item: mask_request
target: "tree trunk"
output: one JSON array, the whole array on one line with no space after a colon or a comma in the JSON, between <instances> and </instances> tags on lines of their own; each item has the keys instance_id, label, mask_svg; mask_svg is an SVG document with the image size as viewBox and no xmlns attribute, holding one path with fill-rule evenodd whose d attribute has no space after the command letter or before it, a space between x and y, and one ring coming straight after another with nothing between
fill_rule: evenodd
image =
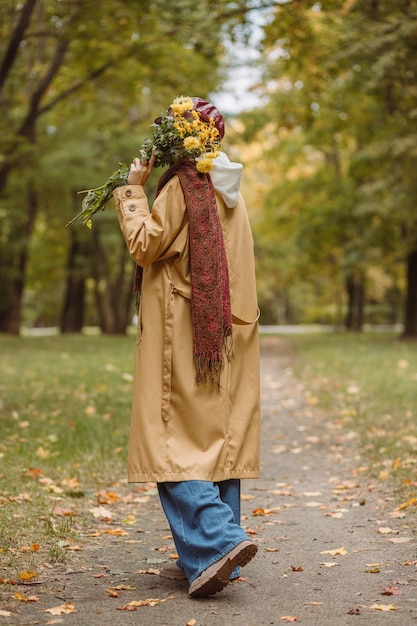
<instances>
[{"instance_id":1,"label":"tree trunk","mask_svg":"<svg viewBox=\"0 0 417 626\"><path fill-rule=\"evenodd\" d=\"M84 324L85 296L85 288L88 271L88 261L90 250L89 242L83 241L76 230L71 230L71 243L68 254L66 282L66 289L60 322L60 329L62 333L73 333L81 332Z\"/></svg>"},{"instance_id":2,"label":"tree trunk","mask_svg":"<svg viewBox=\"0 0 417 626\"><path fill-rule=\"evenodd\" d=\"M3 293L0 311L0 332L16 335L20 333L22 303L29 252L29 244L38 208L38 198L33 184L30 180L27 185L26 196L27 200L26 204L27 208L26 212L22 210L23 221L16 225L9 237L9 240L13 245L15 236L18 243L16 251L11 260L7 258L2 260L7 264L2 268L7 270L7 275L3 276L3 280L1 280Z\"/></svg>"},{"instance_id":3,"label":"tree trunk","mask_svg":"<svg viewBox=\"0 0 417 626\"><path fill-rule=\"evenodd\" d=\"M417 339L417 248L408 254L407 259L407 271L406 298L404 318L404 328L402 337L406 339Z\"/></svg>"},{"instance_id":4,"label":"tree trunk","mask_svg":"<svg viewBox=\"0 0 417 626\"><path fill-rule=\"evenodd\" d=\"M115 266L118 270L115 274L110 271L110 266L104 247L101 242L99 225L95 224L93 230L93 241L94 249L92 273L95 279L95 293L97 306L99 314L101 331L106 334L124 334L130 321L130 315L133 298L133 274L134 266L131 262L125 242L120 237L120 250L119 259Z\"/></svg>"},{"instance_id":5,"label":"tree trunk","mask_svg":"<svg viewBox=\"0 0 417 626\"><path fill-rule=\"evenodd\" d=\"M345 326L346 325L347 330L361 332L363 324L364 291L364 279L363 272L358 272L348 276L346 283L346 288L348 299L348 307Z\"/></svg>"}]
</instances>

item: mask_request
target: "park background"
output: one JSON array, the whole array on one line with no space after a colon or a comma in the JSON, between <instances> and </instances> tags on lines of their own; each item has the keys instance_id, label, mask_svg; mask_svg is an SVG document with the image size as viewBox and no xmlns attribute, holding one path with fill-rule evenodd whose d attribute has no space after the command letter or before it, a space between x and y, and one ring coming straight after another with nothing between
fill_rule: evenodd
<instances>
[{"instance_id":1,"label":"park background","mask_svg":"<svg viewBox=\"0 0 417 626\"><path fill-rule=\"evenodd\" d=\"M24 582L70 558L80 532L92 525L91 508L116 497L125 486L126 449L133 379L134 339L133 262L128 256L111 202L95 219L91 231L79 223L65 227L81 209L81 190L102 185L120 162L131 162L144 138L151 135L150 123L180 94L210 98L225 114L227 131L223 147L232 160L244 163L243 190L254 233L262 330L315 327L335 332L279 336L274 348L301 383L306 412L319 417L329 433L342 432L346 455L354 454L361 473L384 485L391 497L412 515L416 508L417 263L417 4L414 0L234 1L148 0L3 0L0 4L0 562L5 573L0 582L9 603L16 581ZM161 172L156 170L148 183L151 197ZM280 407L274 407L279 432Z\"/></svg>"},{"instance_id":2,"label":"park background","mask_svg":"<svg viewBox=\"0 0 417 626\"><path fill-rule=\"evenodd\" d=\"M66 225L81 209L82 190L102 185L120 162L129 163L145 137L151 135L150 123L179 95L197 95L223 106L228 131L223 146L232 159L244 163L243 189L255 236L261 324L327 324L359 331L366 325L399 325L403 337L417 337L417 226L416 221L417 169L417 12L415 0L294 0L206 1L116 0L93 3L80 0L6 0L0 6L0 333L19 334L23 328L56 327L63 333L79 332L92 326L107 334L125 334L134 314L132 283L133 264L122 241L112 204L96 219L91 232L80 224ZM157 169L149 187L151 197L161 171ZM243 76L245 89L235 87Z\"/></svg>"}]
</instances>

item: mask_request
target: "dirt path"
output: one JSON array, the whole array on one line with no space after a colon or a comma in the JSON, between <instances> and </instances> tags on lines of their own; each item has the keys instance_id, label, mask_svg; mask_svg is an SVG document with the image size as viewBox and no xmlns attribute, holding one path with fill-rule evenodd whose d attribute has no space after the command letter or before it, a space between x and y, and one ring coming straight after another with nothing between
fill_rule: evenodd
<instances>
[{"instance_id":1,"label":"dirt path","mask_svg":"<svg viewBox=\"0 0 417 626\"><path fill-rule=\"evenodd\" d=\"M243 481L243 524L259 546L258 556L242 571L243 579L232 584L220 594L208 600L190 600L185 583L165 581L147 572L174 553L174 547L154 489L117 484L108 486L100 506L105 509L96 520L92 517L91 532L80 534L71 563L47 568L35 585L19 586L19 592L28 596L36 594L39 602L15 602L14 591L3 596L0 608L11 613L9 617L0 617L0 624L16 625L59 624L82 626L127 626L139 624L154 626L255 626L297 622L317 626L396 624L402 626L417 624L417 566L416 545L405 515L378 485L369 484L360 470L361 462L355 455L355 438L324 418L311 403L299 382L293 377L284 344L271 336L263 341L262 366L262 394L263 420L261 481ZM63 605L71 612L54 615L46 610ZM131 601L150 600L147 605L127 608ZM115 489L121 499L113 502L112 495ZM111 515L112 520L102 521L105 511Z\"/></svg>"}]
</instances>

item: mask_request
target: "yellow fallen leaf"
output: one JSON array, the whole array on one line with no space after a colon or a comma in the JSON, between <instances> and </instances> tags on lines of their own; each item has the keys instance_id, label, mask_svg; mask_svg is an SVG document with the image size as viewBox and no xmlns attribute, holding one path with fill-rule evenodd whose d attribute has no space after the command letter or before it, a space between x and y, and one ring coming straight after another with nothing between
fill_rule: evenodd
<instances>
[{"instance_id":1,"label":"yellow fallen leaf","mask_svg":"<svg viewBox=\"0 0 417 626\"><path fill-rule=\"evenodd\" d=\"M284 616L280 617L281 622L282 621L291 622L297 622L298 620L298 616Z\"/></svg>"},{"instance_id":2,"label":"yellow fallen leaf","mask_svg":"<svg viewBox=\"0 0 417 626\"><path fill-rule=\"evenodd\" d=\"M374 604L370 606L370 609L374 610L387 611L399 610L397 606L396 608L393 604L387 605Z\"/></svg>"},{"instance_id":3,"label":"yellow fallen leaf","mask_svg":"<svg viewBox=\"0 0 417 626\"><path fill-rule=\"evenodd\" d=\"M76 610L74 606L71 602L63 604L45 610L45 612L47 612L51 614L52 615L57 615L68 614L76 612Z\"/></svg>"},{"instance_id":4,"label":"yellow fallen leaf","mask_svg":"<svg viewBox=\"0 0 417 626\"><path fill-rule=\"evenodd\" d=\"M259 508L252 511L252 515L257 516L266 516L271 515L276 511L280 509L282 507L275 507L271 508Z\"/></svg>"},{"instance_id":5,"label":"yellow fallen leaf","mask_svg":"<svg viewBox=\"0 0 417 626\"><path fill-rule=\"evenodd\" d=\"M150 599L134 601L129 602L127 606L135 607L144 606L155 606L166 601L165 599L161 599L149 598Z\"/></svg>"},{"instance_id":6,"label":"yellow fallen leaf","mask_svg":"<svg viewBox=\"0 0 417 626\"><path fill-rule=\"evenodd\" d=\"M398 510L402 510L412 505L417 504L417 498L415 497L414 497L398 506L397 509Z\"/></svg>"},{"instance_id":7,"label":"yellow fallen leaf","mask_svg":"<svg viewBox=\"0 0 417 626\"><path fill-rule=\"evenodd\" d=\"M196 626L197 622L193 617L192 619L191 619L187 622L186 626Z\"/></svg>"},{"instance_id":8,"label":"yellow fallen leaf","mask_svg":"<svg viewBox=\"0 0 417 626\"><path fill-rule=\"evenodd\" d=\"M37 596L30 596L28 597L23 594L19 592L16 592L14 595L14 599L23 602L38 602L39 600Z\"/></svg>"},{"instance_id":9,"label":"yellow fallen leaf","mask_svg":"<svg viewBox=\"0 0 417 626\"><path fill-rule=\"evenodd\" d=\"M50 451L46 449L41 446L39 446L36 451L36 455L41 458L45 459L46 458L50 455Z\"/></svg>"},{"instance_id":10,"label":"yellow fallen leaf","mask_svg":"<svg viewBox=\"0 0 417 626\"><path fill-rule=\"evenodd\" d=\"M323 551L319 553L323 555L326 554L333 556L340 555L346 555L348 554L345 548L343 547L342 547L338 549Z\"/></svg>"},{"instance_id":11,"label":"yellow fallen leaf","mask_svg":"<svg viewBox=\"0 0 417 626\"><path fill-rule=\"evenodd\" d=\"M32 580L32 579L37 577L39 575L35 572L27 571L23 571L18 573L18 578L23 581L27 581Z\"/></svg>"},{"instance_id":12,"label":"yellow fallen leaf","mask_svg":"<svg viewBox=\"0 0 417 626\"><path fill-rule=\"evenodd\" d=\"M115 536L125 536L129 534L128 532L122 529L117 528L115 529L106 529L105 532L107 534Z\"/></svg>"},{"instance_id":13,"label":"yellow fallen leaf","mask_svg":"<svg viewBox=\"0 0 417 626\"><path fill-rule=\"evenodd\" d=\"M137 521L133 514L132 516L132 513L122 520L121 521L122 524L133 525L137 523Z\"/></svg>"}]
</instances>

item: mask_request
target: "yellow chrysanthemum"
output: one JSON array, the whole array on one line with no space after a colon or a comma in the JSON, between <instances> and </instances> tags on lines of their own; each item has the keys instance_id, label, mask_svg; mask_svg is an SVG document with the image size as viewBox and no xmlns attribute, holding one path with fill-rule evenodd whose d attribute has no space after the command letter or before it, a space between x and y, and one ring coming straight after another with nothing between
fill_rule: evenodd
<instances>
[{"instance_id":1,"label":"yellow chrysanthemum","mask_svg":"<svg viewBox=\"0 0 417 626\"><path fill-rule=\"evenodd\" d=\"M199 172L203 173L207 173L211 170L213 166L212 159L207 156L207 154L204 155L197 160L196 167Z\"/></svg>"},{"instance_id":2,"label":"yellow chrysanthemum","mask_svg":"<svg viewBox=\"0 0 417 626\"><path fill-rule=\"evenodd\" d=\"M192 111L194 107L193 100L189 97L180 96L180 97L174 99L170 107L175 115L181 115L188 111Z\"/></svg>"},{"instance_id":3,"label":"yellow chrysanthemum","mask_svg":"<svg viewBox=\"0 0 417 626\"><path fill-rule=\"evenodd\" d=\"M194 150L200 147L200 143L197 137L191 136L189 136L184 139L183 144L185 149L188 150Z\"/></svg>"}]
</instances>

